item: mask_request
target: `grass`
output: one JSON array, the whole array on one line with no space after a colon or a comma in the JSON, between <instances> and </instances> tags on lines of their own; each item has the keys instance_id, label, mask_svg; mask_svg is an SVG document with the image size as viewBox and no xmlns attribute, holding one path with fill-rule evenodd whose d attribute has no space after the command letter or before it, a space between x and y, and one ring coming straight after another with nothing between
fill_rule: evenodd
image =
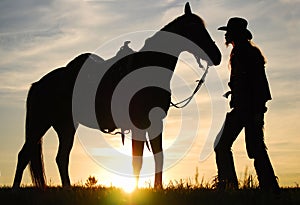
<instances>
[{"instance_id":1,"label":"grass","mask_svg":"<svg viewBox=\"0 0 300 205\"><path fill-rule=\"evenodd\" d=\"M223 204L238 205L263 205L267 204L276 205L296 205L300 204L300 189L298 185L292 188L282 188L282 192L279 196L269 192L262 192L258 187L258 183L255 177L250 174L246 168L244 175L239 181L239 190L216 191L217 177L211 180L211 182L206 182L203 177L200 181L198 171L196 168L195 180L180 180L178 181L174 180L169 182L164 189L158 190L150 188L144 188L136 190L129 194L120 189L121 188L97 186L97 178L89 176L84 185L77 185L67 190L57 187L49 187L44 191L31 187L22 187L19 191L14 191L9 187L0 187L0 204L4 205L8 204L12 205L16 204L21 205L106 205L197 205Z\"/></svg>"},{"instance_id":2,"label":"grass","mask_svg":"<svg viewBox=\"0 0 300 205\"><path fill-rule=\"evenodd\" d=\"M161 190L156 190L149 188L139 189L129 194L125 193L122 189L113 187L106 188L104 187L74 187L68 191L58 187L50 187L45 191L41 191L31 187L24 187L17 191L12 191L11 188L6 187L0 188L0 199L2 205L8 204L29 205L65 205L118 205L191 205L195 204L199 205L203 204L207 205L212 204L248 205L263 204L282 204L286 205L293 204L300 204L300 188L283 188L280 196L275 195L267 192L262 192L258 189L242 189L234 191L231 190L220 192L210 188L188 187L182 184L179 186L168 187Z\"/></svg>"}]
</instances>

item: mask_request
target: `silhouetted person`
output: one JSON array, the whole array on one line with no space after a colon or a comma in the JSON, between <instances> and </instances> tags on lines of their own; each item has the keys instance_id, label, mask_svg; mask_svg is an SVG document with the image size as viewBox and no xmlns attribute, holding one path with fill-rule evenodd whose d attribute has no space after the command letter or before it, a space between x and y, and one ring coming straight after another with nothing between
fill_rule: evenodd
<instances>
[{"instance_id":1,"label":"silhouetted person","mask_svg":"<svg viewBox=\"0 0 300 205\"><path fill-rule=\"evenodd\" d=\"M218 135L215 144L216 161L218 170L218 177L219 181L218 188L221 189L229 188L238 189L238 184L231 148L237 137L243 128L245 128L245 137L247 153L249 158L254 159L254 165L258 177L260 188L263 190L273 191L279 193L280 190L269 158L267 153L267 149L264 140L263 125L264 127L264 114L267 110L265 105L268 100L272 100L264 68L265 60L260 50L251 43L252 36L251 32L247 29L248 22L242 18L234 17L229 20L227 25L217 29L226 31L225 37L227 47L230 43L233 47L230 57L230 65L231 69L229 86L231 90L225 94L227 98L231 94L230 108L232 108L231 112L227 113L225 121L222 129Z\"/></svg>"}]
</instances>

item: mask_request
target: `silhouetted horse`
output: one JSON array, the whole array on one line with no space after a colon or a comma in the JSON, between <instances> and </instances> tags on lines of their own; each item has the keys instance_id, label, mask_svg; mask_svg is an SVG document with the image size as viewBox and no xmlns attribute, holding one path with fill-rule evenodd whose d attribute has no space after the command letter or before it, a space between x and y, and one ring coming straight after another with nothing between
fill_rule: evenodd
<instances>
[{"instance_id":1,"label":"silhouetted horse","mask_svg":"<svg viewBox=\"0 0 300 205\"><path fill-rule=\"evenodd\" d=\"M85 53L77 57L66 66L52 71L46 75L37 82L33 83L29 91L27 99L26 130L26 141L18 155L18 161L13 188L19 188L24 170L29 162L33 184L42 188L46 187L42 156L42 138L46 131L52 126L59 136L59 147L56 159L63 187L70 187L70 181L68 172L69 156L73 144L75 132L79 124L93 128L97 128L107 133L119 128L132 131L132 141L133 167L136 178L138 180L142 164L143 150L147 132L155 162L155 181L154 185L157 189L162 186L163 154L162 147L162 120L168 112L171 97L170 86L170 81L180 53L186 51L192 53L200 64L200 57L208 62L208 65L218 65L221 60L221 54L205 27L203 20L191 12L188 2L185 7L185 14L177 18L147 40L139 52L131 52L124 56L117 55L111 59L105 61L97 55ZM93 80L101 79L95 90L94 106L93 110L96 117L95 123L86 116L84 105L82 108L83 112L80 111L80 103L84 98L85 91L78 95L79 102L74 100L75 88L83 67L87 68L91 72L86 78L86 84L93 84ZM133 94L128 102L126 91L135 90L135 83L144 83L144 87ZM128 88L120 85L124 79L132 83ZM121 96L114 100L114 94L119 88ZM102 77L97 72L109 67ZM159 112L152 111L153 108L160 108ZM129 117L122 116L127 114ZM158 69L161 73L157 73Z\"/></svg>"}]
</instances>

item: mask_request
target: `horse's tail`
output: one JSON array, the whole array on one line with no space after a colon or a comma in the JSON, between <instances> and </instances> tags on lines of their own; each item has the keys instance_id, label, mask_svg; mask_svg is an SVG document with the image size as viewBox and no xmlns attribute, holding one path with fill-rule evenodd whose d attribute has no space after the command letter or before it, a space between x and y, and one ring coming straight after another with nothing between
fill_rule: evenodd
<instances>
[{"instance_id":1,"label":"horse's tail","mask_svg":"<svg viewBox=\"0 0 300 205\"><path fill-rule=\"evenodd\" d=\"M45 175L43 159L42 144L42 138L40 138L37 142L33 142L33 144L30 151L31 156L29 164L30 172L33 184L35 186L39 188L44 189L46 186L46 179ZM32 129L39 129L39 124L35 124L36 122L35 116L37 113L35 106L36 106L36 89L35 84L33 84L29 91L27 99L27 103L26 124L26 140L34 140L33 138L39 137L37 136L31 136L33 132L32 133Z\"/></svg>"},{"instance_id":2,"label":"horse's tail","mask_svg":"<svg viewBox=\"0 0 300 205\"><path fill-rule=\"evenodd\" d=\"M33 184L35 186L39 188L44 189L46 186L46 179L45 175L43 159L42 146L42 139L33 147L31 160L29 165L30 167L30 172Z\"/></svg>"}]
</instances>

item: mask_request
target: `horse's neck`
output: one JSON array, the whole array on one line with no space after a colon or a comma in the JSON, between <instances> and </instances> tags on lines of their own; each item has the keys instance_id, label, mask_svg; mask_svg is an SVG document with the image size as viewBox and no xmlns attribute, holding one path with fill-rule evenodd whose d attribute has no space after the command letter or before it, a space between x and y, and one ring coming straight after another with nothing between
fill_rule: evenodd
<instances>
[{"instance_id":1,"label":"horse's neck","mask_svg":"<svg viewBox=\"0 0 300 205\"><path fill-rule=\"evenodd\" d=\"M141 49L140 52L150 51L155 52L166 54L167 54L178 59L179 56L182 51L183 51L182 48L178 42L178 35L175 34L170 32L164 31L160 31L155 34L155 35L151 37L146 40L144 45Z\"/></svg>"}]
</instances>

